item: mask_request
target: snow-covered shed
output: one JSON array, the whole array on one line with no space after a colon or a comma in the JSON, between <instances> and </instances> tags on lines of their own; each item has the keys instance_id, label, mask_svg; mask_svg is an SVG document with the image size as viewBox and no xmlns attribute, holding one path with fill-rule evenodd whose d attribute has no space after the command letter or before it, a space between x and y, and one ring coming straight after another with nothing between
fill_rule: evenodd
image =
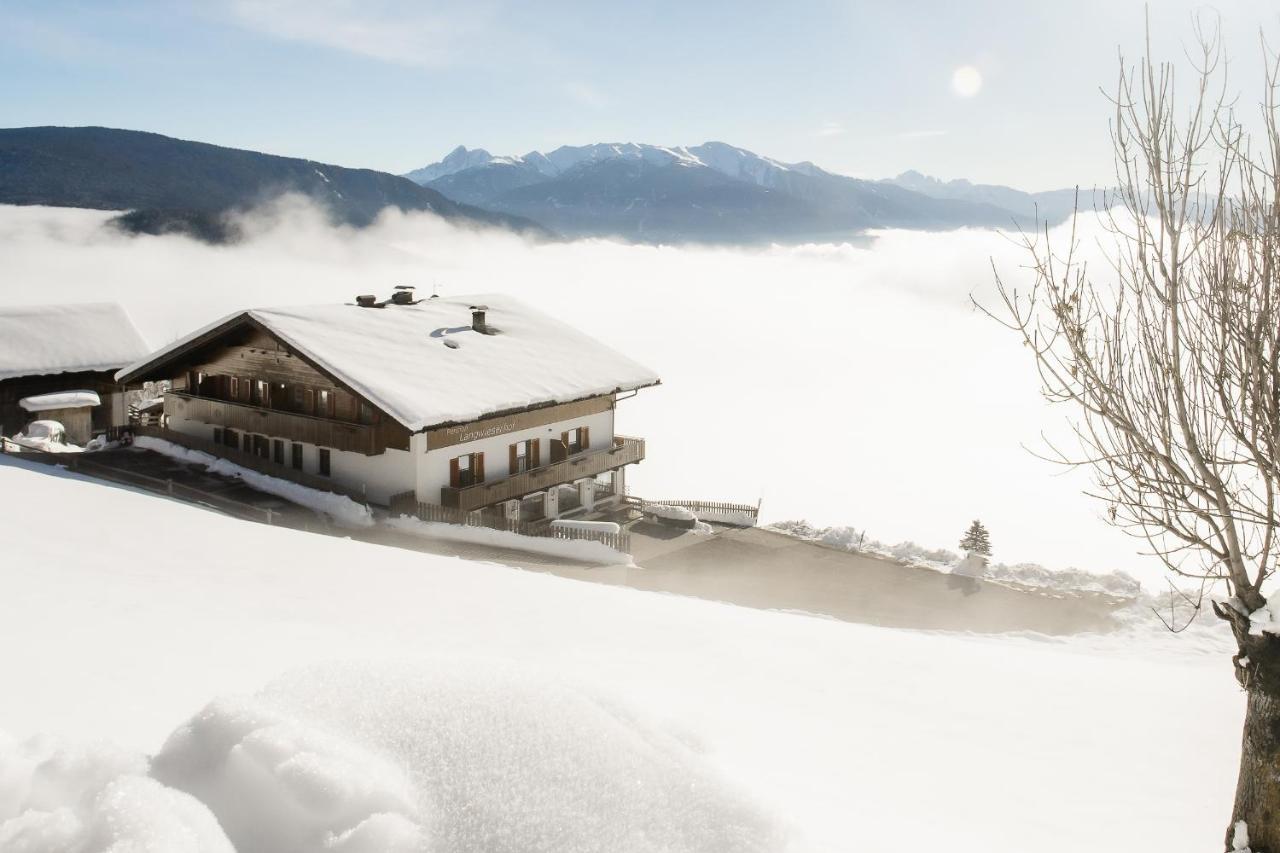
<instances>
[{"instance_id":1,"label":"snow-covered shed","mask_svg":"<svg viewBox=\"0 0 1280 853\"><path fill-rule=\"evenodd\" d=\"M55 421L62 424L66 442L77 445L85 445L92 436L92 410L102 404L99 394L89 390L73 390L35 395L22 398L19 402L20 408L45 420Z\"/></svg>"},{"instance_id":2,"label":"snow-covered shed","mask_svg":"<svg viewBox=\"0 0 1280 853\"><path fill-rule=\"evenodd\" d=\"M388 300L360 296L353 303L258 309L233 314L176 341L116 374L121 382L172 380L165 404L166 433L176 441L235 458L249 454L281 476L323 477L372 501L387 504L393 496L465 510L500 507L512 517L559 514L562 487L566 503L592 502L590 481L608 474L610 495L622 494L623 468L644 458L643 441L614 435L614 414L618 395L659 383L658 375L592 337L511 297L499 295L419 299L405 288Z\"/></svg>"},{"instance_id":3,"label":"snow-covered shed","mask_svg":"<svg viewBox=\"0 0 1280 853\"><path fill-rule=\"evenodd\" d=\"M98 395L99 403L89 409L91 432L128 423L123 387L115 383L114 372L148 353L147 345L121 306L112 302L51 305L0 307L0 433L10 435L20 430L35 410L25 409L19 401L64 392L85 392Z\"/></svg>"}]
</instances>

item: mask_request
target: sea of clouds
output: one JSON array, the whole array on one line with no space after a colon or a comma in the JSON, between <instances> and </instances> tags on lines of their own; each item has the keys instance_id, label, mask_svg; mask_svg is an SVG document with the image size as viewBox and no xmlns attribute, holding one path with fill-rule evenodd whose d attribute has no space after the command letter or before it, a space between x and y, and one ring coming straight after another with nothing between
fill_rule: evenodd
<instances>
[{"instance_id":1,"label":"sea of clouds","mask_svg":"<svg viewBox=\"0 0 1280 853\"><path fill-rule=\"evenodd\" d=\"M744 249L631 245L605 240L536 243L501 231L456 228L429 214L387 213L369 229L338 228L300 199L287 199L241 217L247 240L232 246L209 246L181 236L129 237L104 226L111 212L0 206L0 300L6 304L114 300L125 305L150 343L158 346L218 317L250 306L351 300L356 293L388 294L396 284L452 295L491 292L511 293L578 326L659 371L664 384L620 405L617 430L648 439L648 457L629 480L634 493L651 499L686 498L762 502L764 520L804 518L817 525L856 525L890 541L912 540L928 547L954 547L971 520L980 517L991 531L997 559L1157 576L1148 559L1137 557L1138 543L1103 524L1099 505L1080 494L1088 478L1041 462L1027 448L1041 447L1041 432L1062 432L1066 411L1043 404L1031 360L1011 334L973 308L970 295L987 304L994 298L992 265L1016 282L1026 258L1011 237L991 231L881 232L867 246L820 244Z\"/></svg>"}]
</instances>

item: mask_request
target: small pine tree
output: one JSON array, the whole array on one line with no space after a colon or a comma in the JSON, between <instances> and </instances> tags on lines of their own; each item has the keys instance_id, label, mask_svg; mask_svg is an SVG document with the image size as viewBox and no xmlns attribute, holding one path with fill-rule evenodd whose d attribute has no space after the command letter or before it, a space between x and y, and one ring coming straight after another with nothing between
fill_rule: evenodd
<instances>
[{"instance_id":1,"label":"small pine tree","mask_svg":"<svg viewBox=\"0 0 1280 853\"><path fill-rule=\"evenodd\" d=\"M978 520L974 520L960 542L960 548L967 553L977 554L986 557L991 555L991 546L989 533L983 524Z\"/></svg>"}]
</instances>

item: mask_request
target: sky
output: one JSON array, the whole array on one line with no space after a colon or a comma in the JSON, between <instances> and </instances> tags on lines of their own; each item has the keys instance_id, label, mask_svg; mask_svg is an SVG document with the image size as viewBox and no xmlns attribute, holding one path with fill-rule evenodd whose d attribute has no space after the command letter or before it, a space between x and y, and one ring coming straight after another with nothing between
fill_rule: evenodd
<instances>
[{"instance_id":1,"label":"sky","mask_svg":"<svg viewBox=\"0 0 1280 853\"><path fill-rule=\"evenodd\" d=\"M511 3L489 0L453 4L388 0L215 0L202 2L0 0L0 126L93 125L138 129L248 149L401 173L437 160L458 144L509 154L600 141L690 145L717 139L786 161L810 160L834 171L876 179L911 169L1032 190L1106 184L1112 175L1104 89L1115 86L1118 53L1141 55L1144 5L1140 0L1076 0L1072 2L795 2ZM1181 61L1196 12L1219 17L1237 80L1256 79L1260 66L1259 27L1280 44L1280 11L1271 0L1223 0L1211 7L1187 0L1155 0L1149 4L1156 54Z\"/></svg>"}]
</instances>

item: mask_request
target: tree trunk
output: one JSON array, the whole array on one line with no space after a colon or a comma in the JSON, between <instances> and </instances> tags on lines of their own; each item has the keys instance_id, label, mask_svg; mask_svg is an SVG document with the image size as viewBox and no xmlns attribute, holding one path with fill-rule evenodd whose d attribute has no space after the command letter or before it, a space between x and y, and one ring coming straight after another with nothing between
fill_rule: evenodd
<instances>
[{"instance_id":1,"label":"tree trunk","mask_svg":"<svg viewBox=\"0 0 1280 853\"><path fill-rule=\"evenodd\" d=\"M1247 618L1227 606L1218 611L1232 626L1239 652L1233 659L1237 679L1246 692L1247 706L1243 732L1239 774L1232 817L1225 836L1225 849L1232 852L1236 824L1242 820L1247 826L1251 853L1280 853L1280 637L1271 634L1251 635Z\"/></svg>"}]
</instances>

